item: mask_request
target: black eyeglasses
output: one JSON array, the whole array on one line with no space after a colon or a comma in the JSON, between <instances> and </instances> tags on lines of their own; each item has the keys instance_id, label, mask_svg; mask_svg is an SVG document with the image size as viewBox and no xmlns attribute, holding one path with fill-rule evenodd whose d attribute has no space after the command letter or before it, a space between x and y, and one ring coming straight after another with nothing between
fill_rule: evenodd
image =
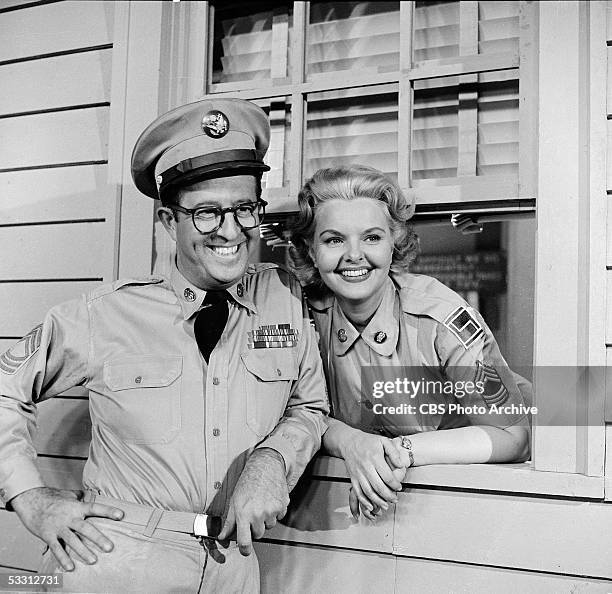
<instances>
[{"instance_id":1,"label":"black eyeglasses","mask_svg":"<svg viewBox=\"0 0 612 594\"><path fill-rule=\"evenodd\" d=\"M259 226L262 222L265 215L265 208L268 204L264 199L260 199L254 202L247 202L239 204L234 207L222 208L210 206L206 206L194 209L187 209L173 203L167 205L172 209L186 214L191 215L194 227L202 234L207 234L215 232L223 225L226 213L232 213L235 221L240 228L244 230L252 229Z\"/></svg>"}]
</instances>

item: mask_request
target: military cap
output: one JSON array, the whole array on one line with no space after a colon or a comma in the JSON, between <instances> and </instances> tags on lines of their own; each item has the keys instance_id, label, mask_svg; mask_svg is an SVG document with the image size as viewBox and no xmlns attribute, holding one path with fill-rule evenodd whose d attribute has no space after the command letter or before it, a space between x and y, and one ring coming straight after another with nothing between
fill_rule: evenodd
<instances>
[{"instance_id":1,"label":"military cap","mask_svg":"<svg viewBox=\"0 0 612 594\"><path fill-rule=\"evenodd\" d=\"M147 196L157 199L166 189L184 186L208 178L236 174L241 172L258 174L271 169L262 162L269 145L270 130L267 116L261 108L251 102L234 98L210 98L191 103L174 109L162 115L148 126L137 141L132 154L131 167L132 177L137 188Z\"/></svg>"}]
</instances>

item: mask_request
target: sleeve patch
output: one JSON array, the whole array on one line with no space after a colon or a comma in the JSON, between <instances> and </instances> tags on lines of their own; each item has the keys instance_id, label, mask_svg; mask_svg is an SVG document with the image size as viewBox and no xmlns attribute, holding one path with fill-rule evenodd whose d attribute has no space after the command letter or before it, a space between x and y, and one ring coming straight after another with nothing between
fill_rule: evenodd
<instances>
[{"instance_id":1,"label":"sleeve patch","mask_svg":"<svg viewBox=\"0 0 612 594\"><path fill-rule=\"evenodd\" d=\"M467 349L485 332L480 324L468 311L465 307L458 307L445 319L444 324L458 339L463 345Z\"/></svg>"},{"instance_id":2,"label":"sleeve patch","mask_svg":"<svg viewBox=\"0 0 612 594\"><path fill-rule=\"evenodd\" d=\"M33 329L11 348L0 356L0 371L7 374L12 375L16 373L38 350L41 344L42 330L42 324L37 326Z\"/></svg>"},{"instance_id":3,"label":"sleeve patch","mask_svg":"<svg viewBox=\"0 0 612 594\"><path fill-rule=\"evenodd\" d=\"M482 398L488 406L494 405L501 406L509 399L509 393L507 389L495 368L480 361L476 361L476 365L475 382L482 382L484 386L482 394Z\"/></svg>"}]
</instances>

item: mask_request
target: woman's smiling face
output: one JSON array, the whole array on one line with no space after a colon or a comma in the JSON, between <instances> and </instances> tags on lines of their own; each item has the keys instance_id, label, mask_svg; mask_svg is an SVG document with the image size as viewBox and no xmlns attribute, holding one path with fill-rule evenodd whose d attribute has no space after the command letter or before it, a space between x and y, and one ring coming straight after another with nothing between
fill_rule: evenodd
<instances>
[{"instance_id":1,"label":"woman's smiling face","mask_svg":"<svg viewBox=\"0 0 612 594\"><path fill-rule=\"evenodd\" d=\"M315 229L310 254L323 282L337 297L340 302L352 306L366 306L370 302L377 308L390 269L394 247L394 238L390 227L385 204L380 201L364 197L349 200L335 199L322 203L317 209L315 217Z\"/></svg>"}]
</instances>

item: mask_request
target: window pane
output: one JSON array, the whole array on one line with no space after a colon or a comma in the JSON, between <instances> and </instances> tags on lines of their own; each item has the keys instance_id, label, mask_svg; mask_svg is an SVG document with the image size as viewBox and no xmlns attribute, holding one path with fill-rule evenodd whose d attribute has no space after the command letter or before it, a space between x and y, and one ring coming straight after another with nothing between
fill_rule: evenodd
<instances>
[{"instance_id":1,"label":"window pane","mask_svg":"<svg viewBox=\"0 0 612 594\"><path fill-rule=\"evenodd\" d=\"M481 1L479 5L479 50L480 54L508 51L518 51L519 47L519 2Z\"/></svg>"},{"instance_id":2,"label":"window pane","mask_svg":"<svg viewBox=\"0 0 612 594\"><path fill-rule=\"evenodd\" d=\"M420 254L410 268L411 272L433 276L462 295L471 304L478 309L495 336L504 357L512 369L530 379L533 360L533 323L535 276L535 218L484 223L482 233L463 235L448 224L415 223L415 229L419 237Z\"/></svg>"},{"instance_id":3,"label":"window pane","mask_svg":"<svg viewBox=\"0 0 612 594\"><path fill-rule=\"evenodd\" d=\"M312 2L310 8L310 18L307 41L307 58L306 71L307 75L329 72L356 70L361 74L365 72L376 73L397 71L399 67L399 2Z\"/></svg>"},{"instance_id":4,"label":"window pane","mask_svg":"<svg viewBox=\"0 0 612 594\"><path fill-rule=\"evenodd\" d=\"M505 80L489 80L478 85L478 132L477 175L490 175L494 174L518 176L519 144L519 83L518 78L509 78ZM497 73L490 73L486 75L480 75L481 80L488 80ZM518 77L518 71L508 71L505 76Z\"/></svg>"},{"instance_id":5,"label":"window pane","mask_svg":"<svg viewBox=\"0 0 612 594\"><path fill-rule=\"evenodd\" d=\"M429 2L415 2L414 19L413 60L417 62L427 60L455 57L459 57L459 1Z\"/></svg>"},{"instance_id":6,"label":"window pane","mask_svg":"<svg viewBox=\"0 0 612 594\"><path fill-rule=\"evenodd\" d=\"M412 154L412 180L447 178L457 177L459 151L474 153L475 159L472 171L461 174L484 176L491 175L518 176L519 104L519 83L517 70L478 74L478 82L462 83L463 77L448 77L415 82L413 119ZM472 110L476 107L476 115L471 119L460 121L462 110ZM460 137L464 143L459 146Z\"/></svg>"},{"instance_id":7,"label":"window pane","mask_svg":"<svg viewBox=\"0 0 612 594\"><path fill-rule=\"evenodd\" d=\"M292 22L292 3L284 2L265 2L254 5L250 3L219 3L215 5L212 74L212 83L237 83L251 81L263 81L275 78L284 78L288 76L289 47Z\"/></svg>"},{"instance_id":8,"label":"window pane","mask_svg":"<svg viewBox=\"0 0 612 594\"><path fill-rule=\"evenodd\" d=\"M263 174L262 181L262 187L267 189L284 187L288 187L289 164L289 154L291 118L291 107L289 98L279 98L271 100L262 100L254 101L268 114L271 131L269 148L264 161L271 167L270 171Z\"/></svg>"},{"instance_id":9,"label":"window pane","mask_svg":"<svg viewBox=\"0 0 612 594\"><path fill-rule=\"evenodd\" d=\"M309 177L319 168L357 163L378 168L397 180L397 150L398 98L396 93L339 97L337 93L318 93L310 96L308 101L304 155L304 177Z\"/></svg>"},{"instance_id":10,"label":"window pane","mask_svg":"<svg viewBox=\"0 0 612 594\"><path fill-rule=\"evenodd\" d=\"M456 177L458 161L458 86L431 88L422 88L426 85L415 85L413 117L412 152L412 180L436 178Z\"/></svg>"},{"instance_id":11,"label":"window pane","mask_svg":"<svg viewBox=\"0 0 612 594\"><path fill-rule=\"evenodd\" d=\"M462 5L459 1L420 1L415 3L414 21L413 58L415 62L428 60L460 57L460 43L462 35L460 24ZM480 1L478 5L478 23L473 23L478 29L478 52L482 54L510 51L518 51L519 39L519 2L491 1ZM469 38L472 30L465 30L463 34ZM471 24L468 19L464 26L469 29Z\"/></svg>"}]
</instances>

